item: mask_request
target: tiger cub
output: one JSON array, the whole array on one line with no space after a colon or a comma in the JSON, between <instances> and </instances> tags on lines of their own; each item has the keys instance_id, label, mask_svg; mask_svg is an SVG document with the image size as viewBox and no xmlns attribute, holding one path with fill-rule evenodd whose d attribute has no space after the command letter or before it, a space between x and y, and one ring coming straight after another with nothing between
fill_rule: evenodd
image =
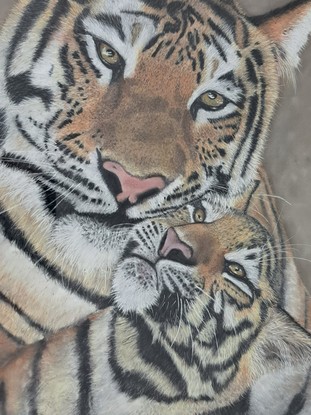
<instances>
[{"instance_id":1,"label":"tiger cub","mask_svg":"<svg viewBox=\"0 0 311 415\"><path fill-rule=\"evenodd\" d=\"M279 265L273 249L273 241L257 221L247 216L235 213L210 224L193 224L167 229L159 223L147 224L143 232L133 232L113 277L113 307L91 316L76 327L66 329L25 349L0 372L2 414L11 415L41 414L92 415L230 415L255 414L284 415L300 393L301 399L299 413L309 413L311 402L308 368L311 363L311 336L278 307L274 287L275 277L279 271ZM268 388L277 384L278 388L272 406ZM262 411L270 403L269 411Z\"/></svg>"}]
</instances>

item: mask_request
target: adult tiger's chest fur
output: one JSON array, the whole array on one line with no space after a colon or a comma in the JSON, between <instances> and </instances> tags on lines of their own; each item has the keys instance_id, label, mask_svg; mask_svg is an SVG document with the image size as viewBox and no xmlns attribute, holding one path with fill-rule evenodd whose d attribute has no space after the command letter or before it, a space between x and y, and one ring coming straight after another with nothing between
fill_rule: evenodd
<instances>
[{"instance_id":1,"label":"adult tiger's chest fur","mask_svg":"<svg viewBox=\"0 0 311 415\"><path fill-rule=\"evenodd\" d=\"M63 218L54 218L45 205L42 190L33 179L19 171L15 171L0 165L1 192L0 241L1 254L0 259L0 282L2 317L1 328L20 344L34 342L50 331L56 331L107 305L110 283L110 274L126 240L127 229L118 228L114 231L95 221L75 215L68 215Z\"/></svg>"}]
</instances>

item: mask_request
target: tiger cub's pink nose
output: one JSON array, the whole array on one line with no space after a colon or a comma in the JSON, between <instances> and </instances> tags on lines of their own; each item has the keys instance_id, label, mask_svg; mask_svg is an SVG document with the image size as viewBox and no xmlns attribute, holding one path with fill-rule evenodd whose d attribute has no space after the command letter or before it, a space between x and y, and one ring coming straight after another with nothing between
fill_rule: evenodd
<instances>
[{"instance_id":1,"label":"tiger cub's pink nose","mask_svg":"<svg viewBox=\"0 0 311 415\"><path fill-rule=\"evenodd\" d=\"M186 260L191 260L193 255L193 251L191 247L181 240L178 235L174 228L169 228L162 240L161 245L159 251L159 255L164 258L169 259L173 261L182 263Z\"/></svg>"},{"instance_id":2,"label":"tiger cub's pink nose","mask_svg":"<svg viewBox=\"0 0 311 415\"><path fill-rule=\"evenodd\" d=\"M115 175L118 179L120 183L121 188L121 192L118 194L116 196L117 201L121 203L127 200L132 204L135 204L138 200L138 198L150 193L150 192L162 190L165 186L165 180L160 176L156 176L145 179L142 179L134 176L127 172L119 163L107 161L103 165L104 169Z\"/></svg>"}]
</instances>

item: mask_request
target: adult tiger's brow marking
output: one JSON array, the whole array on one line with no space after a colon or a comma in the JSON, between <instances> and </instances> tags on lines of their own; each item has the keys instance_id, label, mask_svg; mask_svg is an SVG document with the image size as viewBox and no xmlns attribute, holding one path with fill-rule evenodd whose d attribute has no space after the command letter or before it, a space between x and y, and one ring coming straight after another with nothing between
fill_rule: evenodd
<instances>
[{"instance_id":1,"label":"adult tiger's brow marking","mask_svg":"<svg viewBox=\"0 0 311 415\"><path fill-rule=\"evenodd\" d=\"M100 14L95 17L97 21L106 26L113 28L117 33L120 39L124 42L125 40L125 34L122 25L122 20L120 16L109 14Z\"/></svg>"}]
</instances>

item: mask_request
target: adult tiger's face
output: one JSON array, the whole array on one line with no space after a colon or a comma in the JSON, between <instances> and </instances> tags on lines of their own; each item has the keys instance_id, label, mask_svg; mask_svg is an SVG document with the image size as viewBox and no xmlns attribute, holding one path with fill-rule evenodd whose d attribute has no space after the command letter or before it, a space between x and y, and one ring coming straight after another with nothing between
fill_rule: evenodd
<instances>
[{"instance_id":1,"label":"adult tiger's face","mask_svg":"<svg viewBox=\"0 0 311 415\"><path fill-rule=\"evenodd\" d=\"M17 140L23 156L42 170L41 180L51 188L64 195L77 211L86 213L113 214L122 210L130 218L152 217L165 213L207 194L211 204L221 201L224 209L233 202L234 197L242 193L254 177L277 96L277 71L273 49L263 34L251 24L233 3L210 1L91 0L87 1L32 1L28 6L13 40L8 51L5 80L15 128L24 141ZM18 152L10 142L5 150ZM36 20L41 14L45 16L42 20ZM33 152L24 153L30 146Z\"/></svg>"},{"instance_id":2,"label":"adult tiger's face","mask_svg":"<svg viewBox=\"0 0 311 415\"><path fill-rule=\"evenodd\" d=\"M185 397L210 401L222 393L237 393L234 385L243 384L245 389L250 379L250 350L265 323L269 318L274 301L273 283L276 276L277 265L270 238L265 230L252 218L235 213L210 224L192 224L171 228L165 232L161 226L154 224L133 234L123 258L118 267L113 280L113 291L116 305L124 319L132 323L118 323L115 339L125 346L117 345L114 359L122 366L123 374L130 370L133 360L126 362L125 356L142 353L142 347L156 355L156 367L168 367L167 371L171 373L181 373L187 385L180 393ZM172 357L173 365L164 353L157 353L150 345L159 344ZM145 330L130 346L124 331L128 337ZM176 379L176 389L181 386ZM144 388L142 381L138 388ZM177 370L170 369L175 365Z\"/></svg>"}]
</instances>

